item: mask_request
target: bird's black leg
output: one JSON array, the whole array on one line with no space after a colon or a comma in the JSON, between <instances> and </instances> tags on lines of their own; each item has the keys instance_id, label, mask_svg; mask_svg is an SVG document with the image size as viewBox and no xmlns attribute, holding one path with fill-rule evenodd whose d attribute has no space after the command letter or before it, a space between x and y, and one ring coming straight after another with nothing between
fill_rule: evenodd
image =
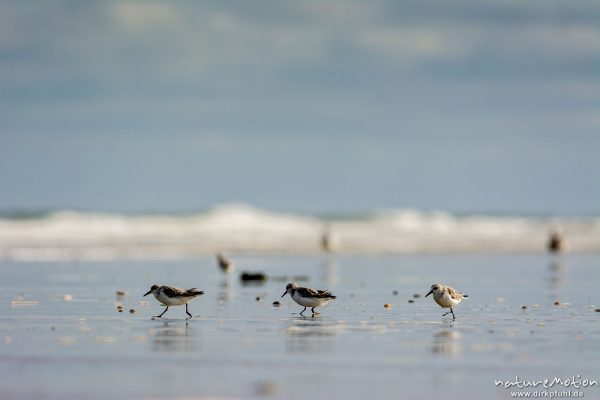
<instances>
[{"instance_id":1,"label":"bird's black leg","mask_svg":"<svg viewBox=\"0 0 600 400\"><path fill-rule=\"evenodd\" d=\"M192 318L192 316L188 311L188 305L186 302L186 313L190 316L188 317Z\"/></svg>"},{"instance_id":2,"label":"bird's black leg","mask_svg":"<svg viewBox=\"0 0 600 400\"><path fill-rule=\"evenodd\" d=\"M315 307L312 307L311 310L313 315L316 314L317 314L319 313L315 311Z\"/></svg>"},{"instance_id":3,"label":"bird's black leg","mask_svg":"<svg viewBox=\"0 0 600 400\"><path fill-rule=\"evenodd\" d=\"M455 320L455 316L453 312L452 308L450 308L450 313L451 311L453 318L453 322Z\"/></svg>"},{"instance_id":4,"label":"bird's black leg","mask_svg":"<svg viewBox=\"0 0 600 400\"><path fill-rule=\"evenodd\" d=\"M451 312L447 312L443 314L441 315L444 316L445 316L449 314Z\"/></svg>"},{"instance_id":5,"label":"bird's black leg","mask_svg":"<svg viewBox=\"0 0 600 400\"><path fill-rule=\"evenodd\" d=\"M300 315L303 315L303 313L306 309L308 307L304 307L304 308L300 313Z\"/></svg>"},{"instance_id":6,"label":"bird's black leg","mask_svg":"<svg viewBox=\"0 0 600 400\"><path fill-rule=\"evenodd\" d=\"M169 307L167 305L166 309L159 315L154 317L157 318L161 318L164 313L166 313Z\"/></svg>"}]
</instances>

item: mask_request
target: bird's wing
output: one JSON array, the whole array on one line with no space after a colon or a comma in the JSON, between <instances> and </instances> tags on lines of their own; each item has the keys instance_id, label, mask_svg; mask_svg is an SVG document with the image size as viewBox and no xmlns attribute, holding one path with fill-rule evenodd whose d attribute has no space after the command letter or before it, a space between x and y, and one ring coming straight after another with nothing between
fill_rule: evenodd
<instances>
[{"instance_id":1,"label":"bird's wing","mask_svg":"<svg viewBox=\"0 0 600 400\"><path fill-rule=\"evenodd\" d=\"M452 288L453 287L447 287L448 292L451 297L456 300L459 300L461 299L466 296Z\"/></svg>"},{"instance_id":2,"label":"bird's wing","mask_svg":"<svg viewBox=\"0 0 600 400\"><path fill-rule=\"evenodd\" d=\"M188 290L181 289L176 287L164 286L163 285L162 290L162 291L166 296L170 298L177 297L181 297L186 295L187 291Z\"/></svg>"},{"instance_id":3,"label":"bird's wing","mask_svg":"<svg viewBox=\"0 0 600 400\"><path fill-rule=\"evenodd\" d=\"M309 288L299 288L295 289L300 293L301 296L305 297L326 298L334 297L329 291L325 290L317 290Z\"/></svg>"},{"instance_id":4,"label":"bird's wing","mask_svg":"<svg viewBox=\"0 0 600 400\"><path fill-rule=\"evenodd\" d=\"M204 294L204 292L196 289L197 288L191 288L186 290L186 295L189 296L196 296Z\"/></svg>"}]
</instances>

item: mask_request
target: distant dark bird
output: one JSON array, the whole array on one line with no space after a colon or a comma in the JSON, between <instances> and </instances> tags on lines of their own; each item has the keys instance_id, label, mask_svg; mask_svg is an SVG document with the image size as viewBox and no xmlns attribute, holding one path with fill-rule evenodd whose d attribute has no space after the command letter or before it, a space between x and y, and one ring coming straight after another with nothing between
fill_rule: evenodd
<instances>
[{"instance_id":1,"label":"distant dark bird","mask_svg":"<svg viewBox=\"0 0 600 400\"><path fill-rule=\"evenodd\" d=\"M172 286L167 286L153 285L149 291L143 295L144 297L152 293L156 299L167 307L161 314L154 317L159 318L168 310L169 306L177 306L185 304L186 306L186 312L189 317L192 318L192 316L189 312L187 303L196 297L204 294L205 293L194 288L188 289L183 289Z\"/></svg>"},{"instance_id":2,"label":"distant dark bird","mask_svg":"<svg viewBox=\"0 0 600 400\"><path fill-rule=\"evenodd\" d=\"M550 237L548 241L548 251L553 252L560 252L564 251L565 247L565 241L563 236L557 231L553 231L552 233L551 231Z\"/></svg>"},{"instance_id":3,"label":"distant dark bird","mask_svg":"<svg viewBox=\"0 0 600 400\"><path fill-rule=\"evenodd\" d=\"M332 231L329 225L326 225L323 230L321 237L321 246L323 250L328 253L334 252L338 248L338 243L337 238Z\"/></svg>"},{"instance_id":4,"label":"distant dark bird","mask_svg":"<svg viewBox=\"0 0 600 400\"><path fill-rule=\"evenodd\" d=\"M309 306L313 314L318 314L314 308L324 305L337 298L332 293L326 290L319 290L303 287L299 287L294 283L290 283L286 286L286 290L282 296L282 298L289 293L293 300L298 304L305 308L300 313L301 316L306 309Z\"/></svg>"},{"instance_id":5,"label":"distant dark bird","mask_svg":"<svg viewBox=\"0 0 600 400\"><path fill-rule=\"evenodd\" d=\"M226 273L233 272L235 269L235 264L221 253L217 253L216 256L218 264L222 271Z\"/></svg>"}]
</instances>

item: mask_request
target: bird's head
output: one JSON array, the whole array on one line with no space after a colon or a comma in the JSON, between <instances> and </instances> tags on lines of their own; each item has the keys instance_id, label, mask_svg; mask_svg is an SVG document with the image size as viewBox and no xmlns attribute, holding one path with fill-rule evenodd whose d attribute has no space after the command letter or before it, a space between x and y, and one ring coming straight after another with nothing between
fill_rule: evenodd
<instances>
[{"instance_id":1,"label":"bird's head","mask_svg":"<svg viewBox=\"0 0 600 400\"><path fill-rule=\"evenodd\" d=\"M291 293L292 290L298 287L297 286L295 283L288 283L286 286L286 290L282 296L281 295L282 299L287 293Z\"/></svg>"},{"instance_id":2,"label":"bird's head","mask_svg":"<svg viewBox=\"0 0 600 400\"><path fill-rule=\"evenodd\" d=\"M144 294L144 297L152 293L155 293L160 287L161 286L154 284L156 285L152 285L152 286L148 292Z\"/></svg>"},{"instance_id":3,"label":"bird's head","mask_svg":"<svg viewBox=\"0 0 600 400\"><path fill-rule=\"evenodd\" d=\"M442 292L444 290L444 286L440 284L434 284L431 286L431 290L430 290L425 297L426 297L432 294L432 293L435 295Z\"/></svg>"}]
</instances>

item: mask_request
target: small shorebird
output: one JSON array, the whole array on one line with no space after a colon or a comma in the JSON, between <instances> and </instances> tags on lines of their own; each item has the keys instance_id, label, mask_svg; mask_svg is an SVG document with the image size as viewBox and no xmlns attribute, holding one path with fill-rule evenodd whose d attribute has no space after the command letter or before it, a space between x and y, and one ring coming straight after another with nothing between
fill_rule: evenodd
<instances>
[{"instance_id":1,"label":"small shorebird","mask_svg":"<svg viewBox=\"0 0 600 400\"><path fill-rule=\"evenodd\" d=\"M235 264L221 253L217 253L216 256L218 264L221 269L224 273L233 272L235 269Z\"/></svg>"},{"instance_id":2,"label":"small shorebird","mask_svg":"<svg viewBox=\"0 0 600 400\"><path fill-rule=\"evenodd\" d=\"M157 300L166 306L166 309L159 315L154 317L159 318L169 309L169 306L177 306L185 304L186 306L186 312L191 319L192 316L189 312L187 303L196 297L204 294L205 293L194 288L188 289L183 289L171 286L165 286L153 285L149 291L143 296L146 296L152 293Z\"/></svg>"},{"instance_id":3,"label":"small shorebird","mask_svg":"<svg viewBox=\"0 0 600 400\"><path fill-rule=\"evenodd\" d=\"M332 230L330 225L326 225L323 229L321 237L321 249L327 253L332 253L337 250L338 246L338 242L337 237Z\"/></svg>"},{"instance_id":4,"label":"small shorebird","mask_svg":"<svg viewBox=\"0 0 600 400\"><path fill-rule=\"evenodd\" d=\"M443 314L442 316L445 316L451 313L453 317L453 320L455 320L455 316L453 312L453 307L455 307L461 302L463 298L468 298L468 295L459 292L451 287L440 284L435 284L431 286L431 290L427 293L426 297L432 294L434 299L437 304L443 308L448 308L451 310Z\"/></svg>"},{"instance_id":5,"label":"small shorebird","mask_svg":"<svg viewBox=\"0 0 600 400\"><path fill-rule=\"evenodd\" d=\"M550 233L550 235L547 246L548 247L548 251L553 252L560 252L564 250L565 250L565 241L564 236L557 230L555 230Z\"/></svg>"},{"instance_id":6,"label":"small shorebird","mask_svg":"<svg viewBox=\"0 0 600 400\"><path fill-rule=\"evenodd\" d=\"M282 298L289 293L293 300L298 304L305 307L300 313L301 316L306 309L309 306L313 314L319 314L313 310L317 307L324 305L337 298L332 293L326 290L318 290L309 288L299 287L294 283L290 283L286 285L286 290L282 296Z\"/></svg>"}]
</instances>

